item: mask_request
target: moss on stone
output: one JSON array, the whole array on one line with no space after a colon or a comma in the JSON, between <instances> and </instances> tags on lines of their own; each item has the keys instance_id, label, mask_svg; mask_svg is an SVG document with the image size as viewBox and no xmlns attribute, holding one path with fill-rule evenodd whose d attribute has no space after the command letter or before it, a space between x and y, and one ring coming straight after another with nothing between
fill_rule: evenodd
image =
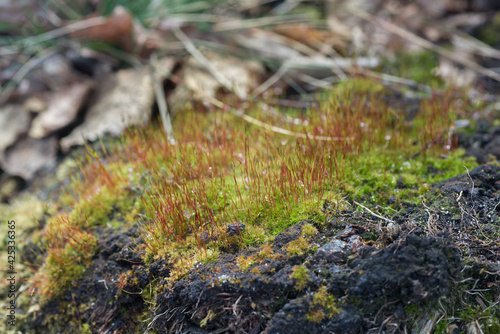
<instances>
[{"instance_id":1,"label":"moss on stone","mask_svg":"<svg viewBox=\"0 0 500 334\"><path fill-rule=\"evenodd\" d=\"M308 268L304 265L297 265L299 266L294 266L292 273L289 277L295 280L295 289L299 291L303 290L311 280L309 276Z\"/></svg>"},{"instance_id":2,"label":"moss on stone","mask_svg":"<svg viewBox=\"0 0 500 334\"><path fill-rule=\"evenodd\" d=\"M312 302L309 306L309 310L305 317L311 322L315 322L318 323L322 321L327 318L330 318L340 312L336 306L335 300L334 296L327 292L327 287L322 286L315 292L312 298Z\"/></svg>"}]
</instances>

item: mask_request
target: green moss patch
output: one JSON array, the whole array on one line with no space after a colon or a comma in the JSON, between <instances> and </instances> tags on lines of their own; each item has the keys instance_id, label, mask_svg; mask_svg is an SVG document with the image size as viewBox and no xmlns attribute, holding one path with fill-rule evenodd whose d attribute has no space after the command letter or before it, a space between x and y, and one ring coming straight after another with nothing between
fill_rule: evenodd
<instances>
[{"instance_id":1,"label":"green moss patch","mask_svg":"<svg viewBox=\"0 0 500 334\"><path fill-rule=\"evenodd\" d=\"M258 246L270 241L273 237L299 221L308 220L313 224L302 229L302 236L287 245L287 255L303 255L315 247L308 241L326 221L323 203L337 203L337 210L354 200L370 204L384 205L384 210L395 210L400 202L418 200L418 196L428 191L428 184L463 171L463 163L470 169L475 166L474 161L462 161L463 152L453 150L453 140L449 130L455 119L456 111L449 93L420 100L418 113L410 117L380 97L392 98L391 92L378 82L355 78L319 95L320 106L302 110L285 110L281 113L266 113L255 105L235 106L245 111L245 115L220 111L204 114L188 111L174 120L175 146L168 142L161 128L153 125L147 129L131 129L118 142L101 143L103 158L90 148L60 207L68 212L68 222L76 228L92 230L98 226L116 227L123 223L140 221L145 262L150 263L162 256L173 265L171 281L181 278L196 264L213 262L224 252L234 253L248 246ZM237 233L228 234L228 226L241 223L245 228ZM241 259L241 269L250 269L252 261ZM59 249L65 249L62 239Z\"/></svg>"}]
</instances>

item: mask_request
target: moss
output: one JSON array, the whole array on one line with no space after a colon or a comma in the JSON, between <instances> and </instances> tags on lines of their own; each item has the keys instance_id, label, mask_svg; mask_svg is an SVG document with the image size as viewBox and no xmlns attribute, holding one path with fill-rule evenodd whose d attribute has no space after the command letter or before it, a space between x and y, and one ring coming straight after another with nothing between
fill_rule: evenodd
<instances>
[{"instance_id":1,"label":"moss","mask_svg":"<svg viewBox=\"0 0 500 334\"><path fill-rule=\"evenodd\" d=\"M269 241L273 238L267 234L265 229L260 226L256 226L250 225L248 226L247 226L245 231L243 235L243 240L246 245L253 246L257 246L261 244Z\"/></svg>"},{"instance_id":2,"label":"moss","mask_svg":"<svg viewBox=\"0 0 500 334\"><path fill-rule=\"evenodd\" d=\"M209 249L211 248L205 249L201 248L201 250L200 248L195 256L195 261L198 262L206 264L212 263L216 262L219 257L220 253L221 252L217 249Z\"/></svg>"},{"instance_id":3,"label":"moss","mask_svg":"<svg viewBox=\"0 0 500 334\"><path fill-rule=\"evenodd\" d=\"M311 280L309 276L308 270L306 266L304 265L300 265L298 266L294 266L292 273L289 277L295 280L295 289L299 291L303 290Z\"/></svg>"},{"instance_id":4,"label":"moss","mask_svg":"<svg viewBox=\"0 0 500 334\"><path fill-rule=\"evenodd\" d=\"M157 290L158 286L157 281L159 279L153 279L146 287L142 289L142 293L141 293L143 301L148 305L150 305L150 309L154 307L156 302L156 296L158 292ZM145 317L149 317L150 315L148 311L150 310L146 310L147 314L145 314Z\"/></svg>"},{"instance_id":5,"label":"moss","mask_svg":"<svg viewBox=\"0 0 500 334\"><path fill-rule=\"evenodd\" d=\"M318 231L314 226L309 223L307 223L303 225L301 229L301 236L304 237L311 237L317 234L318 232Z\"/></svg>"},{"instance_id":6,"label":"moss","mask_svg":"<svg viewBox=\"0 0 500 334\"><path fill-rule=\"evenodd\" d=\"M448 154L447 158L428 156L419 156L405 161L405 152L395 153L393 158L388 160L388 155L375 150L360 158L357 164L352 166L352 170L347 171L348 177L356 181L345 185L345 189L354 196L376 204L396 207L399 202L404 201L410 202L415 201L420 203L420 195L426 194L431 183L438 182L459 174L466 172L465 166L470 170L478 166L476 159L464 158L464 150L457 150ZM391 197L395 198L394 205L388 201Z\"/></svg>"},{"instance_id":7,"label":"moss","mask_svg":"<svg viewBox=\"0 0 500 334\"><path fill-rule=\"evenodd\" d=\"M76 205L70 217L71 220L77 224L83 225L86 224L91 227L102 225L108 222L114 212L117 219L126 217L130 220L136 217L130 215L134 208L135 199L124 189L116 191L106 188L100 188L94 196L80 199L80 200Z\"/></svg>"},{"instance_id":8,"label":"moss","mask_svg":"<svg viewBox=\"0 0 500 334\"><path fill-rule=\"evenodd\" d=\"M291 241L286 247L287 254L290 256L301 256L305 254L309 251L313 249L312 248L308 241L303 237L300 237L295 240Z\"/></svg>"},{"instance_id":9,"label":"moss","mask_svg":"<svg viewBox=\"0 0 500 334\"><path fill-rule=\"evenodd\" d=\"M429 184L464 171L462 163L473 169L475 162L462 160L463 152L451 152L443 147L455 114L450 98L445 94L421 102L419 114L409 124L385 103L380 101L379 96L391 96L392 92L376 80L354 79L341 83L320 97L321 109L283 111L299 122L283 122L283 116L263 114L258 108L248 110L246 114L268 124L274 124L299 135L289 137L267 131L266 127L250 125L226 112L204 114L188 111L174 120L177 145L170 145L166 140L162 129L156 125L144 130L131 129L117 142L110 141L101 147L107 158L100 160L95 150L88 149L87 161L80 162L79 177L75 177L60 207L69 211L68 223L75 228L105 226L113 229L124 223L137 221L137 216L141 215L141 237L145 241L143 258L148 265L160 257L168 259L172 266L170 282L183 278L196 263L212 263L223 252L235 252L247 246L258 246L271 242L274 236L300 221L309 220L302 228L301 236L286 246L287 256L302 256L315 249L310 243L319 228L323 228L328 220L321 207L325 201L336 203L335 211L349 208L347 198L380 205L393 210L402 201L419 201L418 196L429 191ZM241 270L247 270L263 259L277 256L267 247L253 257L238 258ZM245 228L241 236L227 236L227 225L242 222ZM330 137L335 140L313 140L310 135ZM430 67L429 55L421 55L422 62ZM76 278L80 269L76 266L70 276ZM63 243L54 248L61 252L65 247ZM85 261L75 261L76 265L85 267ZM427 80L414 73L415 80ZM447 159L439 158L442 153L449 154ZM304 133L310 134L309 138L299 138Z\"/></svg>"},{"instance_id":10,"label":"moss","mask_svg":"<svg viewBox=\"0 0 500 334\"><path fill-rule=\"evenodd\" d=\"M260 250L257 256L260 260L269 259L278 259L282 257L283 257L283 255L274 253L271 245L267 244L265 244L260 246Z\"/></svg>"},{"instance_id":11,"label":"moss","mask_svg":"<svg viewBox=\"0 0 500 334\"><path fill-rule=\"evenodd\" d=\"M409 304L405 306L406 312L410 317L417 317L421 315L422 314L422 310L421 306L414 304Z\"/></svg>"},{"instance_id":12,"label":"moss","mask_svg":"<svg viewBox=\"0 0 500 334\"><path fill-rule=\"evenodd\" d=\"M248 256L240 255L236 260L237 263L240 269L241 270L246 271L251 268L250 267L254 265L255 261L255 257L253 256Z\"/></svg>"},{"instance_id":13,"label":"moss","mask_svg":"<svg viewBox=\"0 0 500 334\"><path fill-rule=\"evenodd\" d=\"M436 88L443 87L444 81L436 76L432 70L437 67L439 58L436 54L430 51L422 51L420 52L401 52L396 55L393 60L386 60L382 65L381 72L393 75L398 77L410 79L422 84L430 85ZM418 67L414 65L418 63Z\"/></svg>"},{"instance_id":14,"label":"moss","mask_svg":"<svg viewBox=\"0 0 500 334\"><path fill-rule=\"evenodd\" d=\"M43 266L37 273L34 278L34 286L38 288L40 293L46 297L50 297L59 295L73 283L82 277L92 258L98 249L97 238L92 234L78 228L71 224L70 220L63 216L58 216L50 221L46 227L45 232L45 238L48 243L48 254Z\"/></svg>"},{"instance_id":15,"label":"moss","mask_svg":"<svg viewBox=\"0 0 500 334\"><path fill-rule=\"evenodd\" d=\"M90 325L88 323L84 323L81 327L81 333L84 334L92 334L92 332L90 328Z\"/></svg>"},{"instance_id":16,"label":"moss","mask_svg":"<svg viewBox=\"0 0 500 334\"><path fill-rule=\"evenodd\" d=\"M380 93L387 92L387 88L382 84L369 79L357 78L355 79L347 80L342 82L335 86L333 90L329 95L324 97L328 99L333 97L337 97L356 96L368 93L372 94L376 94Z\"/></svg>"},{"instance_id":17,"label":"moss","mask_svg":"<svg viewBox=\"0 0 500 334\"><path fill-rule=\"evenodd\" d=\"M460 313L460 318L464 319L468 324L472 331L479 325L483 333L488 334L494 334L500 332L500 309L497 305L483 310L480 306L475 306L469 305L464 308Z\"/></svg>"},{"instance_id":18,"label":"moss","mask_svg":"<svg viewBox=\"0 0 500 334\"><path fill-rule=\"evenodd\" d=\"M23 224L16 226L16 233L29 233L37 228L37 222L42 219L45 213L49 210L50 204L39 200L35 195L28 193L24 193L13 200L13 202L9 205L0 202L0 210L5 217L12 217L19 221L23 221Z\"/></svg>"},{"instance_id":19,"label":"moss","mask_svg":"<svg viewBox=\"0 0 500 334\"><path fill-rule=\"evenodd\" d=\"M214 320L217 316L217 314L211 309L210 309L205 317L205 318L202 319L200 323L200 327L206 327L208 323Z\"/></svg>"},{"instance_id":20,"label":"moss","mask_svg":"<svg viewBox=\"0 0 500 334\"><path fill-rule=\"evenodd\" d=\"M434 328L434 334L447 334L448 332L447 333L448 324L446 322L442 321L438 323L437 323Z\"/></svg>"},{"instance_id":21,"label":"moss","mask_svg":"<svg viewBox=\"0 0 500 334\"><path fill-rule=\"evenodd\" d=\"M252 273L257 274L261 274L261 272L258 266L256 266L249 271Z\"/></svg>"},{"instance_id":22,"label":"moss","mask_svg":"<svg viewBox=\"0 0 500 334\"><path fill-rule=\"evenodd\" d=\"M312 303L310 303L308 313L305 315L308 321L317 323L321 322L325 319L330 318L339 313L339 310L336 306L335 300L334 296L327 292L327 287L322 286L315 292L312 298Z\"/></svg>"}]
</instances>

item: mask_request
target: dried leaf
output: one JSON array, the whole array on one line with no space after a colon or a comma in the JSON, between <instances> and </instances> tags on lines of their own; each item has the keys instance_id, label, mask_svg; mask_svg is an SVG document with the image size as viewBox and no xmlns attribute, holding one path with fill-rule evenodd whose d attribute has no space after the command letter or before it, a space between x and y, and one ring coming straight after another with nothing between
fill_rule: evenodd
<instances>
[{"instance_id":1,"label":"dried leaf","mask_svg":"<svg viewBox=\"0 0 500 334\"><path fill-rule=\"evenodd\" d=\"M227 79L237 96L244 97L248 96L249 91L257 87L264 74L263 66L257 62L242 60L234 57L222 56L212 53L205 53L205 56L209 61L214 70ZM178 85L174 92L170 96L169 100L175 108L195 99L200 100L207 96L214 97L219 90L223 87L221 83L214 78L211 73L193 58L190 58L183 69L182 76Z\"/></svg>"},{"instance_id":2,"label":"dried leaf","mask_svg":"<svg viewBox=\"0 0 500 334\"><path fill-rule=\"evenodd\" d=\"M29 134L32 138L40 138L48 136L72 123L76 119L78 112L85 101L90 91L91 86L90 82L80 82L75 84L68 88L55 93L51 97L49 106L46 110L41 112L33 121Z\"/></svg>"},{"instance_id":3,"label":"dried leaf","mask_svg":"<svg viewBox=\"0 0 500 334\"><path fill-rule=\"evenodd\" d=\"M73 130L71 134L61 139L61 146L63 150L67 150L72 146L84 144L88 140L93 141L106 134L118 136L128 127L133 125L140 126L146 125L150 118L155 95L150 73L148 68L143 68L138 70L132 69L118 71L115 75L110 76L96 88L100 95L97 99L97 101L90 109L85 117L84 123ZM172 69L175 64L175 59L163 59L157 63L158 73L167 73Z\"/></svg>"},{"instance_id":4,"label":"dried leaf","mask_svg":"<svg viewBox=\"0 0 500 334\"><path fill-rule=\"evenodd\" d=\"M125 51L132 51L133 47L133 18L127 10L121 6L116 6L112 13L112 14L100 23L90 27L72 32L70 36L76 39L89 39L111 43L122 46Z\"/></svg>"},{"instance_id":5,"label":"dried leaf","mask_svg":"<svg viewBox=\"0 0 500 334\"><path fill-rule=\"evenodd\" d=\"M40 169L55 167L58 143L56 137L49 137L42 139L36 139L29 137L27 137L17 142L12 146L8 148L4 154L3 159L0 159L0 166L9 174L19 176L26 180L31 180Z\"/></svg>"},{"instance_id":6,"label":"dried leaf","mask_svg":"<svg viewBox=\"0 0 500 334\"><path fill-rule=\"evenodd\" d=\"M14 104L10 104L4 106L0 108L0 154L9 146L13 144L18 138L22 134L26 133L29 129L30 119L28 112L24 109L22 105Z\"/></svg>"}]
</instances>

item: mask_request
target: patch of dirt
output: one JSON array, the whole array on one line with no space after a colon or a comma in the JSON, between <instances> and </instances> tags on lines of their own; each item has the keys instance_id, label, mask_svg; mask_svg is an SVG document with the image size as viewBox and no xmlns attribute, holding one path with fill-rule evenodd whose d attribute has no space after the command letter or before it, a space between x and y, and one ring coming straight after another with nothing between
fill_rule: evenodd
<instances>
[{"instance_id":1,"label":"patch of dirt","mask_svg":"<svg viewBox=\"0 0 500 334\"><path fill-rule=\"evenodd\" d=\"M466 148L466 154L469 156L475 157L479 163L486 163L495 159L500 160L500 126L493 127L488 131L490 122L484 121L479 122L478 120L476 127L476 131L472 133L460 132L458 138L458 144L462 147Z\"/></svg>"},{"instance_id":2,"label":"patch of dirt","mask_svg":"<svg viewBox=\"0 0 500 334\"><path fill-rule=\"evenodd\" d=\"M95 232L101 235L99 245L99 253L92 260L92 264L84 278L76 283L62 295L43 306L44 312L35 314L30 325L35 333L47 333L58 329L62 332L69 333L77 333L82 332L82 324L91 324L92 332L105 333L129 333L131 326L136 327L138 322L130 316L144 311L145 303L141 294L141 288L146 286L152 281L152 276L143 263L139 254L135 250L141 242L137 226L125 231L117 231L113 233L102 231Z\"/></svg>"}]
</instances>

